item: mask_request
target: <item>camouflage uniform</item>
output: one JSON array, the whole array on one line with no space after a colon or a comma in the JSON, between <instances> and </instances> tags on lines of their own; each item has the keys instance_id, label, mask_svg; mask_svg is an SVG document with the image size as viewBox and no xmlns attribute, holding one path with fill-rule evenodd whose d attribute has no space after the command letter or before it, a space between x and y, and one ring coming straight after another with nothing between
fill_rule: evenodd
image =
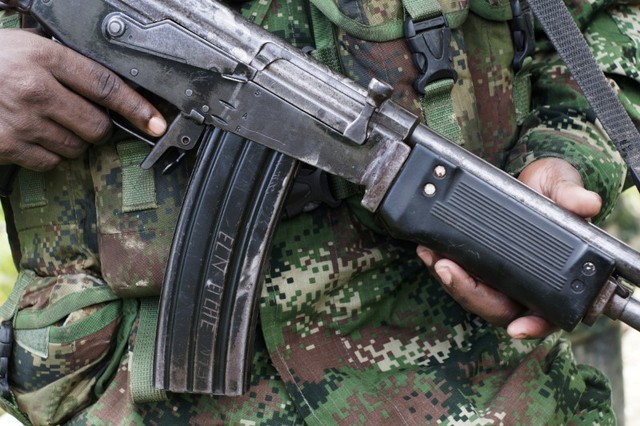
<instances>
[{"instance_id":1,"label":"camouflage uniform","mask_svg":"<svg viewBox=\"0 0 640 426\"><path fill-rule=\"evenodd\" d=\"M353 196L337 208L322 207L281 223L273 244L270 267L260 302L260 320L250 392L236 398L157 394L150 403L133 393L138 309L157 296L167 251L188 176L188 164L170 174L140 171L136 166L147 150L144 144L121 137L43 175L22 170L11 200L21 272L14 294L16 339L9 369L11 386L18 406L34 424L110 424L400 424L613 424L608 381L596 370L575 364L568 343L556 333L543 340L513 341L501 330L464 311L444 292L415 255L415 245L390 239ZM603 217L613 205L624 183L624 168L563 65L542 41L538 59L513 75L509 1L440 2L453 32L452 45L458 79L451 92L464 146L515 175L537 158L558 157L570 161L580 172L587 188L597 191L605 202ZM364 86L373 75L396 86L395 100L421 116L420 101L411 86L416 74L403 40L392 36L404 17L399 1L313 0L314 8L303 0L272 0L260 13L257 2L244 7L245 14L298 47L313 45L310 17L322 9L334 22L333 33L341 70ZM611 6L611 2L574 0L571 8L604 68L624 91L620 94L634 119L639 119L636 61L640 10L631 4ZM362 40L384 29L394 28L389 40L375 42ZM11 316L14 309L4 307L3 317ZM359 34L343 29L364 28Z\"/></svg>"}]
</instances>

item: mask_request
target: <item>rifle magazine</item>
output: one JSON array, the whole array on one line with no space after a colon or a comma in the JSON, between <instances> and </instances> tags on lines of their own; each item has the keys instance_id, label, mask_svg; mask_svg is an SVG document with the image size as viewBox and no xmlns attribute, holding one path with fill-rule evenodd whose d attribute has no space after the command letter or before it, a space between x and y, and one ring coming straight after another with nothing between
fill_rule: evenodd
<instances>
[{"instance_id":1,"label":"rifle magazine","mask_svg":"<svg viewBox=\"0 0 640 426\"><path fill-rule=\"evenodd\" d=\"M248 389L257 314L257 303L261 290L264 268L281 210L293 180L297 164L296 160L230 133L215 129L202 142L197 162L186 194L173 241L161 295L155 358L155 386L168 391L222 395L240 395Z\"/></svg>"}]
</instances>

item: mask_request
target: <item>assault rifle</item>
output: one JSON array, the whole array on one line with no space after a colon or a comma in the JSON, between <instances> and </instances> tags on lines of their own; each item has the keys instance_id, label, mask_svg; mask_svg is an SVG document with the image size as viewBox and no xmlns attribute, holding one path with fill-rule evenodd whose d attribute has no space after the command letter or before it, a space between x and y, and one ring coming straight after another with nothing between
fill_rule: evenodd
<instances>
[{"instance_id":1,"label":"assault rifle","mask_svg":"<svg viewBox=\"0 0 640 426\"><path fill-rule=\"evenodd\" d=\"M132 82L172 104L181 112L141 166L150 168L170 146L185 150L199 145L198 161L185 200L166 273L161 301L156 354L156 386L173 391L234 395L246 390L257 300L269 244L297 164L294 158L365 187L362 204L377 215L394 237L418 242L435 249L568 331L581 321L589 323L603 313L640 329L640 304L631 298L631 288L624 283L640 284L640 254L593 225L565 211L506 174L420 124L418 118L389 100L393 88L374 79L367 89L334 72L213 0L5 0L0 3L33 16L56 40L105 65Z\"/></svg>"}]
</instances>

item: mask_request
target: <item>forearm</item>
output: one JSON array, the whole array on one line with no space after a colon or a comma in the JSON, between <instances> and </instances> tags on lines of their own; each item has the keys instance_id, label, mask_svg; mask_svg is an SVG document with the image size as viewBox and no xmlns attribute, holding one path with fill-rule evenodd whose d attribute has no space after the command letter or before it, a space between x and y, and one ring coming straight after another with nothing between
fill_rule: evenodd
<instances>
[{"instance_id":1,"label":"forearm","mask_svg":"<svg viewBox=\"0 0 640 426\"><path fill-rule=\"evenodd\" d=\"M572 164L580 174L586 188L599 194L603 201L602 211L594 220L601 220L611 211L623 186L626 174L626 166L598 122L592 110L564 64L555 56L545 56L537 57L538 62L534 68L533 83L532 111L523 122L520 137L510 155L505 169L516 176L528 165L541 158L561 158Z\"/></svg>"}]
</instances>

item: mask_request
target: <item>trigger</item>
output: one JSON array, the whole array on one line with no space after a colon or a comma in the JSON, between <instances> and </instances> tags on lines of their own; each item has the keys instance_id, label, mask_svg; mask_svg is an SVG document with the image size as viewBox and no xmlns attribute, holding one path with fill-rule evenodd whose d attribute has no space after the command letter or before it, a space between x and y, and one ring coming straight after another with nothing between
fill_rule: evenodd
<instances>
[{"instance_id":1,"label":"trigger","mask_svg":"<svg viewBox=\"0 0 640 426\"><path fill-rule=\"evenodd\" d=\"M167 131L154 145L151 151L144 160L140 166L144 169L149 169L156 163L169 148L174 147L182 151L190 150L198 143L207 127L203 125L204 119L201 115L194 111L189 114L180 113L173 121ZM181 154L179 158L184 157Z\"/></svg>"},{"instance_id":2,"label":"trigger","mask_svg":"<svg viewBox=\"0 0 640 426\"><path fill-rule=\"evenodd\" d=\"M159 138L154 138L143 134L139 132L125 119L120 115L110 110L107 111L107 112L113 124L124 131L149 145L154 146L157 142Z\"/></svg>"}]
</instances>

